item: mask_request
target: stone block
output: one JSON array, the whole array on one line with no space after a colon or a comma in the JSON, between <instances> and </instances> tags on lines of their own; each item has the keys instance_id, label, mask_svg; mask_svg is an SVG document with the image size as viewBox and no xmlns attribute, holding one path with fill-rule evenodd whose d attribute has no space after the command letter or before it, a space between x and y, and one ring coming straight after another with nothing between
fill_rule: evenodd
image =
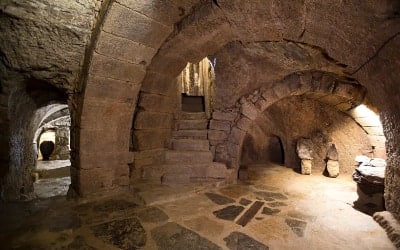
<instances>
[{"instance_id":1,"label":"stone block","mask_svg":"<svg viewBox=\"0 0 400 250\"><path fill-rule=\"evenodd\" d=\"M339 162L334 160L329 160L327 161L327 165L326 167L329 177L333 178L337 178L335 177L339 176L340 169Z\"/></svg>"},{"instance_id":2,"label":"stone block","mask_svg":"<svg viewBox=\"0 0 400 250\"><path fill-rule=\"evenodd\" d=\"M207 169L206 176L210 178L216 178L225 179L227 176L228 171L227 170L226 165L222 163L212 163Z\"/></svg>"},{"instance_id":3,"label":"stone block","mask_svg":"<svg viewBox=\"0 0 400 250\"><path fill-rule=\"evenodd\" d=\"M215 161L220 162L224 162L224 163L228 162L229 158L230 158L228 152L227 146L223 144L220 144L216 146L215 155Z\"/></svg>"},{"instance_id":4,"label":"stone block","mask_svg":"<svg viewBox=\"0 0 400 250\"><path fill-rule=\"evenodd\" d=\"M172 131L172 134L173 138L180 139L207 139L207 130L179 130L177 131Z\"/></svg>"},{"instance_id":5,"label":"stone block","mask_svg":"<svg viewBox=\"0 0 400 250\"><path fill-rule=\"evenodd\" d=\"M114 164L119 164L125 166L133 160L130 157L131 152L127 150L125 152L121 152L121 149L115 149L112 151L98 151L96 152L87 150L87 151L79 153L79 161L78 161L80 169L86 169L84 170L95 169L108 169L116 167Z\"/></svg>"},{"instance_id":6,"label":"stone block","mask_svg":"<svg viewBox=\"0 0 400 250\"><path fill-rule=\"evenodd\" d=\"M173 127L173 115L170 113L148 112L150 111L142 111L137 113L135 119L134 124L134 128L137 129L154 129L159 128L164 129L168 129Z\"/></svg>"},{"instance_id":7,"label":"stone block","mask_svg":"<svg viewBox=\"0 0 400 250\"><path fill-rule=\"evenodd\" d=\"M119 0L118 2L123 5L129 8L145 15L166 25L173 25L181 19L184 14L183 10L174 5L171 1L159 0L152 1L144 0Z\"/></svg>"},{"instance_id":8,"label":"stone block","mask_svg":"<svg viewBox=\"0 0 400 250\"><path fill-rule=\"evenodd\" d=\"M177 79L168 75L164 75L159 73L151 72L147 72L147 73L142 83L141 91L149 93L172 97L176 98L177 84Z\"/></svg>"},{"instance_id":9,"label":"stone block","mask_svg":"<svg viewBox=\"0 0 400 250\"><path fill-rule=\"evenodd\" d=\"M340 103L335 106L335 108L336 108L344 112L346 112L350 110L351 108L352 110L353 105L351 103L347 102L342 102L344 103Z\"/></svg>"},{"instance_id":10,"label":"stone block","mask_svg":"<svg viewBox=\"0 0 400 250\"><path fill-rule=\"evenodd\" d=\"M166 162L169 163L208 163L213 161L213 157L210 151L166 151L166 156L165 154Z\"/></svg>"},{"instance_id":11,"label":"stone block","mask_svg":"<svg viewBox=\"0 0 400 250\"><path fill-rule=\"evenodd\" d=\"M345 98L341 96L335 95L327 95L317 100L321 102L322 102L331 106L335 106L341 103L347 102L350 99Z\"/></svg>"},{"instance_id":12,"label":"stone block","mask_svg":"<svg viewBox=\"0 0 400 250\"><path fill-rule=\"evenodd\" d=\"M81 129L80 136L80 145L79 143L80 148L88 152L107 152L121 150L127 150L129 147L129 140L127 136L129 133L128 131L118 130L107 130L106 128L103 130Z\"/></svg>"},{"instance_id":13,"label":"stone block","mask_svg":"<svg viewBox=\"0 0 400 250\"><path fill-rule=\"evenodd\" d=\"M288 85L284 83L278 83L274 85L273 90L278 98L279 99L281 99L290 95L291 92Z\"/></svg>"},{"instance_id":14,"label":"stone block","mask_svg":"<svg viewBox=\"0 0 400 250\"><path fill-rule=\"evenodd\" d=\"M300 79L299 79L301 83L301 85L306 87L307 86L311 87L312 78L312 74L307 72L308 73L305 73L301 75L300 74ZM308 89L311 91L311 88Z\"/></svg>"},{"instance_id":15,"label":"stone block","mask_svg":"<svg viewBox=\"0 0 400 250\"><path fill-rule=\"evenodd\" d=\"M200 130L207 129L208 121L206 120L179 120L178 124L178 128L181 130Z\"/></svg>"},{"instance_id":16,"label":"stone block","mask_svg":"<svg viewBox=\"0 0 400 250\"><path fill-rule=\"evenodd\" d=\"M229 141L235 144L240 145L246 133L246 132L236 127L233 127L229 138Z\"/></svg>"},{"instance_id":17,"label":"stone block","mask_svg":"<svg viewBox=\"0 0 400 250\"><path fill-rule=\"evenodd\" d=\"M301 87L302 85L300 80L300 76L298 73L294 73L289 75L284 78L283 82L289 86L290 91L291 95L300 95L302 94L304 90L303 91Z\"/></svg>"},{"instance_id":18,"label":"stone block","mask_svg":"<svg viewBox=\"0 0 400 250\"><path fill-rule=\"evenodd\" d=\"M175 150L183 150L202 151L209 151L209 142L208 140L190 139L173 139L172 142L172 149Z\"/></svg>"},{"instance_id":19,"label":"stone block","mask_svg":"<svg viewBox=\"0 0 400 250\"><path fill-rule=\"evenodd\" d=\"M296 151L300 159L308 160L312 160L314 158L312 157L313 151L313 147L314 147L313 143L311 139L304 138L300 138L297 142Z\"/></svg>"},{"instance_id":20,"label":"stone block","mask_svg":"<svg viewBox=\"0 0 400 250\"><path fill-rule=\"evenodd\" d=\"M225 131L229 132L231 128L230 123L229 121L222 121L216 120L212 120L211 119L209 128L214 130L218 130Z\"/></svg>"},{"instance_id":21,"label":"stone block","mask_svg":"<svg viewBox=\"0 0 400 250\"><path fill-rule=\"evenodd\" d=\"M105 32L101 32L99 39L97 43L96 52L105 56L106 56L136 64L141 64L139 65L145 66L149 65L154 55L156 54L157 50L139 43L134 41Z\"/></svg>"},{"instance_id":22,"label":"stone block","mask_svg":"<svg viewBox=\"0 0 400 250\"><path fill-rule=\"evenodd\" d=\"M313 81L315 89L314 91L322 93L328 94L332 93L335 87L336 83L336 79L333 75L320 72L314 72L313 75Z\"/></svg>"},{"instance_id":23,"label":"stone block","mask_svg":"<svg viewBox=\"0 0 400 250\"><path fill-rule=\"evenodd\" d=\"M143 169L143 166L153 165L155 162L153 158L151 157L147 158L135 159L134 166L135 169L139 170Z\"/></svg>"},{"instance_id":24,"label":"stone block","mask_svg":"<svg viewBox=\"0 0 400 250\"><path fill-rule=\"evenodd\" d=\"M167 173L161 176L161 183L166 184L185 184L190 183L191 174L189 173Z\"/></svg>"},{"instance_id":25,"label":"stone block","mask_svg":"<svg viewBox=\"0 0 400 250\"><path fill-rule=\"evenodd\" d=\"M230 121L234 121L236 119L237 115L237 113L235 112L228 112L218 111L214 111L212 114L212 118L215 120Z\"/></svg>"},{"instance_id":26,"label":"stone block","mask_svg":"<svg viewBox=\"0 0 400 250\"><path fill-rule=\"evenodd\" d=\"M251 120L255 120L258 116L260 111L251 103L245 102L245 103L241 105L240 110L243 115L247 117Z\"/></svg>"},{"instance_id":27,"label":"stone block","mask_svg":"<svg viewBox=\"0 0 400 250\"><path fill-rule=\"evenodd\" d=\"M125 187L129 186L130 182L129 176L117 176L119 177L115 177L112 182L112 186L116 186Z\"/></svg>"},{"instance_id":28,"label":"stone block","mask_svg":"<svg viewBox=\"0 0 400 250\"><path fill-rule=\"evenodd\" d=\"M134 136L133 143L134 149L140 151L160 148L164 148L164 144L166 140L166 139L170 137L170 132L172 132L168 129L148 129L144 130L135 130L134 132Z\"/></svg>"},{"instance_id":29,"label":"stone block","mask_svg":"<svg viewBox=\"0 0 400 250\"><path fill-rule=\"evenodd\" d=\"M273 104L273 102L265 100L264 98L260 98L255 104L256 108L262 113L264 111Z\"/></svg>"},{"instance_id":30,"label":"stone block","mask_svg":"<svg viewBox=\"0 0 400 250\"><path fill-rule=\"evenodd\" d=\"M301 161L301 174L306 175L310 175L312 170L312 164L313 166L312 160L304 159L302 160Z\"/></svg>"},{"instance_id":31,"label":"stone block","mask_svg":"<svg viewBox=\"0 0 400 250\"><path fill-rule=\"evenodd\" d=\"M90 96L94 97L110 99L114 101L126 103L135 103L140 87L140 84L130 82L117 80L99 76L89 74L87 83L85 91L85 96Z\"/></svg>"},{"instance_id":32,"label":"stone block","mask_svg":"<svg viewBox=\"0 0 400 250\"><path fill-rule=\"evenodd\" d=\"M139 151L134 152L134 157L135 161L139 159L143 159L151 157L156 157L161 159L164 156L166 149L155 149L151 150Z\"/></svg>"},{"instance_id":33,"label":"stone block","mask_svg":"<svg viewBox=\"0 0 400 250\"><path fill-rule=\"evenodd\" d=\"M188 61L185 59L175 55L164 55L159 53L153 58L152 62L147 69L151 72L157 72L161 74L167 75L171 77L177 77L187 65Z\"/></svg>"},{"instance_id":34,"label":"stone block","mask_svg":"<svg viewBox=\"0 0 400 250\"><path fill-rule=\"evenodd\" d=\"M85 104L82 111L80 127L84 129L89 128L94 130L113 129L125 129L129 127L129 123L132 123L133 109L134 107L128 103L124 103L114 102L110 100L98 98L87 97L85 100ZM97 122L101 116L102 123Z\"/></svg>"},{"instance_id":35,"label":"stone block","mask_svg":"<svg viewBox=\"0 0 400 250\"><path fill-rule=\"evenodd\" d=\"M280 99L275 92L273 88L270 88L266 89L266 90L261 93L263 94L261 94L264 99L271 105L275 102Z\"/></svg>"},{"instance_id":36,"label":"stone block","mask_svg":"<svg viewBox=\"0 0 400 250\"><path fill-rule=\"evenodd\" d=\"M135 83L141 83L145 75L145 70L144 66L130 63L114 59L110 57L104 56L94 52L91 64L90 71L89 73L99 76L126 81L129 81Z\"/></svg>"},{"instance_id":37,"label":"stone block","mask_svg":"<svg viewBox=\"0 0 400 250\"><path fill-rule=\"evenodd\" d=\"M238 158L240 154L241 148L240 150L240 146L236 144L230 144L232 143L228 144L228 150L229 154L231 157L235 157Z\"/></svg>"},{"instance_id":38,"label":"stone block","mask_svg":"<svg viewBox=\"0 0 400 250\"><path fill-rule=\"evenodd\" d=\"M143 92L141 92L138 105L147 111L152 111L170 113L174 113L176 104L172 98L170 97L154 94Z\"/></svg>"},{"instance_id":39,"label":"stone block","mask_svg":"<svg viewBox=\"0 0 400 250\"><path fill-rule=\"evenodd\" d=\"M119 4L116 2L112 4L111 8L108 12L106 19L103 26L103 30L109 33L129 39L133 41L138 42L147 46L153 48L157 49L172 31L172 27L164 25L146 16Z\"/></svg>"},{"instance_id":40,"label":"stone block","mask_svg":"<svg viewBox=\"0 0 400 250\"><path fill-rule=\"evenodd\" d=\"M333 94L344 97L350 99L358 100L359 102L362 101L363 98L365 94L365 89L361 85L351 84L353 83L342 82L338 81L333 91L332 90Z\"/></svg>"},{"instance_id":41,"label":"stone block","mask_svg":"<svg viewBox=\"0 0 400 250\"><path fill-rule=\"evenodd\" d=\"M250 119L244 116L242 116L238 121L236 125L238 128L245 131L248 130L252 122Z\"/></svg>"},{"instance_id":42,"label":"stone block","mask_svg":"<svg viewBox=\"0 0 400 250\"><path fill-rule=\"evenodd\" d=\"M91 169L87 170L83 169L78 170L78 180L79 194L84 197L92 194L104 192L105 190L113 188L112 187L113 173L112 169L107 170L101 168Z\"/></svg>"},{"instance_id":43,"label":"stone block","mask_svg":"<svg viewBox=\"0 0 400 250\"><path fill-rule=\"evenodd\" d=\"M179 114L178 112L179 119L184 120L202 120L207 119L205 112L180 112Z\"/></svg>"}]
</instances>

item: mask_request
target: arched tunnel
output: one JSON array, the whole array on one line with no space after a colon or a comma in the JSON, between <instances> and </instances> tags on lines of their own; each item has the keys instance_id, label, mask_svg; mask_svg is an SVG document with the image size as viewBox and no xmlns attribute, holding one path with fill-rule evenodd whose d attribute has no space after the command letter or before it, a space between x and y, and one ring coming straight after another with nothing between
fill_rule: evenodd
<instances>
[{"instance_id":1,"label":"arched tunnel","mask_svg":"<svg viewBox=\"0 0 400 250\"><path fill-rule=\"evenodd\" d=\"M44 0L0 2L0 205L2 241L10 248L25 247L59 248L67 247L103 249L110 246L122 249L209 249L261 249L322 248L325 241L339 242L337 248L372 247L399 248L400 187L400 124L400 70L400 4L396 0L370 1L308 1L139 0L85 0L48 2ZM68 160L68 187L55 197L37 195L36 163L42 159L38 151L42 133L52 130L60 117L64 119L60 130L64 136L53 139L57 150L49 160ZM47 239L41 233L36 240L25 242L15 234L30 227L53 232ZM329 207L338 213L337 218L352 233L337 228ZM304 158L300 152L300 140L309 140L308 157ZM49 215L40 228L35 220L48 211ZM43 211L24 221L24 211ZM56 235L74 229L64 242ZM302 169L307 163L313 169L305 176ZM362 169L371 175L354 178ZM335 157L329 155L328 148L335 147ZM330 172L328 165L334 163L336 174ZM344 240L346 234L353 236L353 240ZM172 242L172 231L179 240ZM364 244L355 240L360 237L366 240ZM381 162L378 168L371 162ZM327 249L336 247L329 242ZM129 228L123 232L116 227Z\"/></svg>"}]
</instances>

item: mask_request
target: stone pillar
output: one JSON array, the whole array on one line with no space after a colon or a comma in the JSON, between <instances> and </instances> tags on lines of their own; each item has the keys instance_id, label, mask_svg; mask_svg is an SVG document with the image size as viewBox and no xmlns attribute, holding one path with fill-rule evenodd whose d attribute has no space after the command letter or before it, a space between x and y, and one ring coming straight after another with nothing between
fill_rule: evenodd
<instances>
[{"instance_id":1,"label":"stone pillar","mask_svg":"<svg viewBox=\"0 0 400 250\"><path fill-rule=\"evenodd\" d=\"M55 140L55 150L54 154L57 160L66 160L70 158L69 145L69 128L67 127L60 127L56 129Z\"/></svg>"},{"instance_id":2,"label":"stone pillar","mask_svg":"<svg viewBox=\"0 0 400 250\"><path fill-rule=\"evenodd\" d=\"M334 143L329 148L327 152L326 161L327 159L327 164L326 168L327 170L328 176L332 178L336 178L339 174L340 167L339 166L338 157L338 153Z\"/></svg>"},{"instance_id":3,"label":"stone pillar","mask_svg":"<svg viewBox=\"0 0 400 250\"><path fill-rule=\"evenodd\" d=\"M312 156L313 148L313 144L311 140L312 139L300 138L297 142L297 146L296 150L298 155L301 160L301 174L305 175L309 175L311 174L313 162L312 163L313 158Z\"/></svg>"}]
</instances>

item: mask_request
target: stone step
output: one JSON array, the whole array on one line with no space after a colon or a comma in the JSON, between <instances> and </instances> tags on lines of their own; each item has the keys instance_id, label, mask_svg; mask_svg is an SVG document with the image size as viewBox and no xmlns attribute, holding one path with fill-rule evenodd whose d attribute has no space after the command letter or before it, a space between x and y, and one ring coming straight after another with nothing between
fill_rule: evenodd
<instances>
[{"instance_id":1,"label":"stone step","mask_svg":"<svg viewBox=\"0 0 400 250\"><path fill-rule=\"evenodd\" d=\"M206 115L205 112L180 112L179 115L179 119L182 120L201 120L206 119Z\"/></svg>"},{"instance_id":2,"label":"stone step","mask_svg":"<svg viewBox=\"0 0 400 250\"><path fill-rule=\"evenodd\" d=\"M209 142L208 140L194 139L173 139L171 140L172 148L170 149L175 150L181 150L200 151L209 151Z\"/></svg>"},{"instance_id":3,"label":"stone step","mask_svg":"<svg viewBox=\"0 0 400 250\"><path fill-rule=\"evenodd\" d=\"M209 151L180 151L168 150L165 155L166 163L209 163L213 161L213 156L211 152Z\"/></svg>"},{"instance_id":4,"label":"stone step","mask_svg":"<svg viewBox=\"0 0 400 250\"><path fill-rule=\"evenodd\" d=\"M200 119L202 120L179 120L178 123L178 129L181 130L203 130L207 129L208 121L204 119Z\"/></svg>"},{"instance_id":5,"label":"stone step","mask_svg":"<svg viewBox=\"0 0 400 250\"><path fill-rule=\"evenodd\" d=\"M172 133L172 137L176 139L199 139L206 140L207 138L207 130L179 130L177 131L173 131Z\"/></svg>"},{"instance_id":6,"label":"stone step","mask_svg":"<svg viewBox=\"0 0 400 250\"><path fill-rule=\"evenodd\" d=\"M210 162L208 163L178 163L172 164L152 165L144 166L142 175L144 179L153 180L158 180L162 181L162 178L168 176L169 180L172 180L174 175L178 182L184 181L190 179L204 179L208 178L219 179L223 179L230 178L230 175L232 175L232 169L228 169L225 164L216 162Z\"/></svg>"}]
</instances>

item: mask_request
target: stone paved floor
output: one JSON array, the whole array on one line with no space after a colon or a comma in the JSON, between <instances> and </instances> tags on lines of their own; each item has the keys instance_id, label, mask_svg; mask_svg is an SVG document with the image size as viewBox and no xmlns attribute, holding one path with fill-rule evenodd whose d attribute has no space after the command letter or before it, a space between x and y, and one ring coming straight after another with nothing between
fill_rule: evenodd
<instances>
[{"instance_id":1,"label":"stone paved floor","mask_svg":"<svg viewBox=\"0 0 400 250\"><path fill-rule=\"evenodd\" d=\"M257 165L249 168L249 182L227 186L205 184L168 186L151 183L137 183L132 189L132 195L113 197L109 199L86 202L65 201L65 197L56 197L24 203L11 203L0 206L0 249L7 249L395 249L387 237L384 231L371 217L352 208L352 203L357 199L356 186L348 175L333 179L318 175L304 176L284 167L269 165Z\"/></svg>"}]
</instances>

